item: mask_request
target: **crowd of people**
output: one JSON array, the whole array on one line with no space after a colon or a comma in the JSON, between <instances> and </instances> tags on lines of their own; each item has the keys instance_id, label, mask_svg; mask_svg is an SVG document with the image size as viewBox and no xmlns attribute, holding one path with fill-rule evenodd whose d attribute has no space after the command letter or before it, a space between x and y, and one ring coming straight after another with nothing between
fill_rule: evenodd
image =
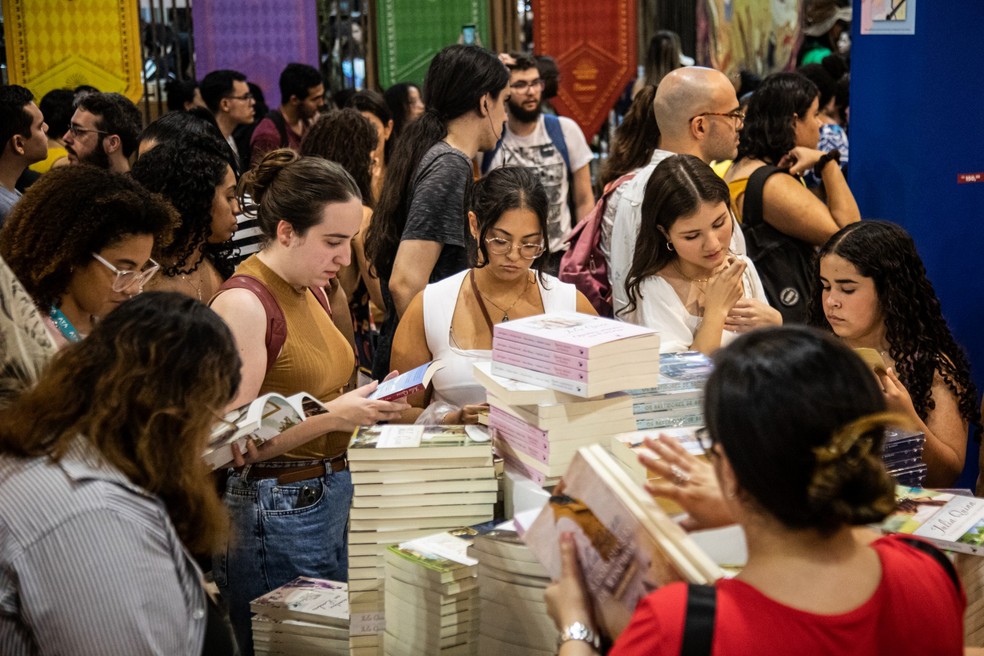
<instances>
[{"instance_id":1,"label":"crowd of people","mask_svg":"<svg viewBox=\"0 0 984 656\"><path fill-rule=\"evenodd\" d=\"M0 422L0 654L253 653L249 602L299 575L346 580L346 526L353 488L345 452L353 428L378 422L474 424L488 407L471 365L491 359L493 330L502 322L553 311L600 313L658 330L663 352L702 351L716 362L705 395L707 465L668 440L649 441L658 458L644 463L669 477L650 491L673 498L690 513L690 528L737 522L746 531L750 560L737 579L718 584L715 653L769 653L776 640L809 646L805 653L961 653L964 594L933 555L902 541L858 532L893 510L893 486L877 457L886 427L904 424L926 434L927 486L951 487L964 468L968 436L982 431L976 388L911 238L897 224L863 220L846 179L845 106L826 61L766 77L747 98L721 71L680 63L679 40L661 32L594 186L588 140L574 121L552 114L544 90L557 74L550 60L467 45L448 46L432 58L422 88L409 82L347 95L345 107L332 107L318 69L289 63L280 78L280 105L258 114L259 93L238 70L212 71L197 84L172 85L174 111L143 127L138 109L125 96L90 89L50 91L37 105L29 89L0 87L0 330L4 351ZM199 456L222 414L269 392L312 394L329 409L257 446L250 442L217 481ZM668 586L645 599L611 653L679 653L688 605L686 586ZM564 637L561 654L596 653L593 621L571 542L563 539L564 574L547 592L547 605ZM563 274L571 229L581 221L596 221L611 294L600 307ZM437 358L444 364L427 390L400 402L369 399L379 381ZM850 349L879 351L886 365L874 375Z\"/></svg>"}]
</instances>

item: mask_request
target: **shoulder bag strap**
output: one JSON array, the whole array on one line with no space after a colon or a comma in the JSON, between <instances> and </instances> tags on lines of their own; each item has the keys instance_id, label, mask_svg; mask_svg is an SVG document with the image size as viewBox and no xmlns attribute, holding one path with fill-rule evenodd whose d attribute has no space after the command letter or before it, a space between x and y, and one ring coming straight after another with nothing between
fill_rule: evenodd
<instances>
[{"instance_id":1,"label":"shoulder bag strap","mask_svg":"<svg viewBox=\"0 0 984 656\"><path fill-rule=\"evenodd\" d=\"M267 372L273 367L285 343L287 334L286 323L281 307L267 287L257 278L244 274L236 274L225 281L219 289L219 292L236 288L248 290L256 296L263 306L267 319L267 325L265 333L265 344L267 352Z\"/></svg>"},{"instance_id":2,"label":"shoulder bag strap","mask_svg":"<svg viewBox=\"0 0 984 656\"><path fill-rule=\"evenodd\" d=\"M276 109L269 111L268 116L274 124L278 131L281 140L280 145L281 148L289 147L289 139L285 119L280 111Z\"/></svg>"},{"instance_id":3,"label":"shoulder bag strap","mask_svg":"<svg viewBox=\"0 0 984 656\"><path fill-rule=\"evenodd\" d=\"M766 180L772 175L783 170L774 166L766 164L755 170L748 179L743 199L742 216L742 226L753 226L764 221L763 208L763 191Z\"/></svg>"},{"instance_id":4,"label":"shoulder bag strap","mask_svg":"<svg viewBox=\"0 0 984 656\"><path fill-rule=\"evenodd\" d=\"M933 545L925 541L906 535L897 535L896 538L907 545L928 555L934 559L942 568L951 580L959 596L961 588L959 576L951 560L939 549Z\"/></svg>"},{"instance_id":5,"label":"shoulder bag strap","mask_svg":"<svg viewBox=\"0 0 984 656\"><path fill-rule=\"evenodd\" d=\"M685 621L681 651L681 656L710 656L712 650L716 608L716 586L709 585L688 584L688 592Z\"/></svg>"}]
</instances>

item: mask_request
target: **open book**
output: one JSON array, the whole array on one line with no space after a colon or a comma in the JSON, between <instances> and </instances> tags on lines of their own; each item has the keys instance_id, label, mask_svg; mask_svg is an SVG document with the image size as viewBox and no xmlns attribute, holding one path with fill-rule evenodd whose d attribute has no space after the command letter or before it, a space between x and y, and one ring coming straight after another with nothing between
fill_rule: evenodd
<instances>
[{"instance_id":1,"label":"open book","mask_svg":"<svg viewBox=\"0 0 984 656\"><path fill-rule=\"evenodd\" d=\"M553 579L559 578L561 571L559 544L561 533L573 532L589 598L593 600L595 615L603 632L614 638L626 627L638 602L652 590L674 581L708 584L725 574L688 535L660 508L649 494L630 477L602 446L593 445L579 450L564 477L564 496L553 496L522 537Z\"/></svg>"},{"instance_id":2,"label":"open book","mask_svg":"<svg viewBox=\"0 0 984 656\"><path fill-rule=\"evenodd\" d=\"M429 384L433 375L444 366L439 361L431 361L388 380L380 382L377 388L368 398L379 400L392 401L423 391Z\"/></svg>"},{"instance_id":3,"label":"open book","mask_svg":"<svg viewBox=\"0 0 984 656\"><path fill-rule=\"evenodd\" d=\"M257 446L314 415L327 413L328 409L319 401L307 393L302 392L288 397L275 393L266 394L243 406L227 414L214 428L203 456L206 462L216 469L232 462L231 444L236 444L241 451L245 451L246 441L251 440Z\"/></svg>"}]
</instances>

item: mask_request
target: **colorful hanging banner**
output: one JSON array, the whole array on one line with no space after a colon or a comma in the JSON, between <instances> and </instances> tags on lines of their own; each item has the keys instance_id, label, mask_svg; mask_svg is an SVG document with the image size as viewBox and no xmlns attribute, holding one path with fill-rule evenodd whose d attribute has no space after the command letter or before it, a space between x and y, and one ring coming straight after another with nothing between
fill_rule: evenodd
<instances>
[{"instance_id":1,"label":"colorful hanging banner","mask_svg":"<svg viewBox=\"0 0 984 656\"><path fill-rule=\"evenodd\" d=\"M561 73L558 96L552 100L558 112L575 120L589 140L596 134L616 101L636 75L636 0L606 0L602 2L572 2L568 0L533 0L535 53L555 57Z\"/></svg>"},{"instance_id":2,"label":"colorful hanging banner","mask_svg":"<svg viewBox=\"0 0 984 656\"><path fill-rule=\"evenodd\" d=\"M304 63L318 68L320 60L319 50L317 6L315 0L202 0L192 3L192 11L196 67L196 75L200 80L209 72L220 69L231 69L244 73L250 81L260 86L268 106L272 108L280 105L279 76L285 66L292 62Z\"/></svg>"},{"instance_id":3,"label":"colorful hanging banner","mask_svg":"<svg viewBox=\"0 0 984 656\"><path fill-rule=\"evenodd\" d=\"M389 0L378 0L377 4L378 20L379 83L384 88L399 82L413 82L422 86L426 71L434 55L447 45L471 42L486 46L490 44L488 28L489 14L487 0Z\"/></svg>"},{"instance_id":4,"label":"colorful hanging banner","mask_svg":"<svg viewBox=\"0 0 984 656\"><path fill-rule=\"evenodd\" d=\"M59 88L74 88L82 84L94 86L102 91L122 93L136 103L142 95L141 47L137 1L127 0L2 0L9 82L29 88L38 100L49 91Z\"/></svg>"}]
</instances>

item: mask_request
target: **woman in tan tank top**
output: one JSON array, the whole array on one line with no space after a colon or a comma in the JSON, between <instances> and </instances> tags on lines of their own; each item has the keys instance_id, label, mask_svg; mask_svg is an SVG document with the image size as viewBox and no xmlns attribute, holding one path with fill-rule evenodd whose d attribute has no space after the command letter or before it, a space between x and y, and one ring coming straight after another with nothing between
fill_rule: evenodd
<instances>
[{"instance_id":1,"label":"woman in tan tank top","mask_svg":"<svg viewBox=\"0 0 984 656\"><path fill-rule=\"evenodd\" d=\"M252 654L249 601L301 575L343 581L347 580L347 550L345 530L353 489L345 455L351 431L358 426L398 418L408 404L367 399L376 383L342 394L355 366L352 343L341 333L318 297L351 257L351 240L360 228L362 213L361 196L353 180L338 164L317 158L301 158L287 149L269 152L256 168L244 175L241 186L258 204L258 220L268 241L261 252L242 262L234 277L247 275L261 284L283 312L287 335L281 350L269 367L266 340L268 313L259 296L250 289L230 288L213 298L212 308L229 324L243 362L241 388L232 408L268 392L290 394L305 391L325 402L330 412L310 418L257 448L250 444L248 453L236 460L241 469L231 470L224 499L232 515L233 537L224 553L217 554L213 564L214 579L229 602L232 622L244 654Z\"/></svg>"}]
</instances>

